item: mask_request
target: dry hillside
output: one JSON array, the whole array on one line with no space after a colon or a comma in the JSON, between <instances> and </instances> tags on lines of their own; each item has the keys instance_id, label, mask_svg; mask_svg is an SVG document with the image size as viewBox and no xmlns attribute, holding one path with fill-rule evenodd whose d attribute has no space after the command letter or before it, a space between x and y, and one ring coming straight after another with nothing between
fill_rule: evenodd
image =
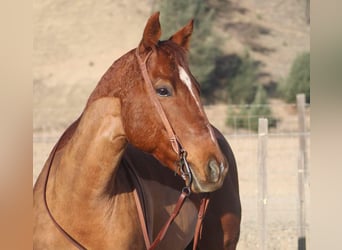
<instances>
[{"instance_id":1,"label":"dry hillside","mask_svg":"<svg viewBox=\"0 0 342 250\"><path fill-rule=\"evenodd\" d=\"M152 1L102 1L85 0L81 1L53 0L40 1L35 0L33 5L34 23L33 73L34 83L34 128L36 132L57 126L63 128L80 113L87 97L105 71L115 59L130 49L135 47L140 40L143 28L151 10ZM261 62L265 83L277 82L287 74L291 63L295 56L302 51L309 50L309 34L310 28L305 24L304 7L299 0L233 0L227 2L226 6L218 17L215 29L224 37L224 52L229 53L241 53L246 49L250 49L253 58Z\"/></svg>"},{"instance_id":2,"label":"dry hillside","mask_svg":"<svg viewBox=\"0 0 342 250\"><path fill-rule=\"evenodd\" d=\"M261 63L265 78L265 82L270 81L276 81L287 76L291 64L296 55L301 52L310 50L310 26L306 24L305 11L305 2L298 0L274 0L270 1L264 0L232 0L231 5L230 12L219 17L219 26L221 31L225 33L227 37L225 45L225 50L227 53L238 52L248 49L251 53L254 59L260 61Z\"/></svg>"}]
</instances>

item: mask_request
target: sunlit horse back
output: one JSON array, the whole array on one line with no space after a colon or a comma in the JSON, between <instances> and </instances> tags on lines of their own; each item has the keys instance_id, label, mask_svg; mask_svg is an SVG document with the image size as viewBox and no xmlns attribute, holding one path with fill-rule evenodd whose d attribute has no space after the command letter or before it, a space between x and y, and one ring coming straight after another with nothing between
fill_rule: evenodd
<instances>
[{"instance_id":1,"label":"sunlit horse back","mask_svg":"<svg viewBox=\"0 0 342 250\"><path fill-rule=\"evenodd\" d=\"M134 186L127 165L140 172L150 210L151 233L158 231L159 221L165 220L170 212L170 204L174 203L174 196L182 186L182 181L194 194L194 198L185 202L184 209L179 215L167 236L159 249L184 249L193 238L200 193L213 192L211 203L219 202L223 194L234 204L223 204L219 212L215 211L215 204L208 208L208 217L215 216L203 226L203 236L212 222L223 231L218 237L207 233L200 242L200 247L219 240L223 249L234 249L239 235L240 207L235 161L229 147L220 133L211 126L202 107L199 95L199 86L189 69L187 58L187 52L193 27L192 21L166 41L159 41L161 34L158 12L148 20L139 46L120 58L108 69L91 95L81 116L64 133L50 155L34 187L34 249L68 249L72 247L90 249L146 249L135 201L133 195ZM233 175L226 178L228 167L233 168ZM162 198L154 200L159 191L164 192ZM182 160L186 162L187 172L183 169ZM142 163L146 170L142 171Z\"/></svg>"}]
</instances>

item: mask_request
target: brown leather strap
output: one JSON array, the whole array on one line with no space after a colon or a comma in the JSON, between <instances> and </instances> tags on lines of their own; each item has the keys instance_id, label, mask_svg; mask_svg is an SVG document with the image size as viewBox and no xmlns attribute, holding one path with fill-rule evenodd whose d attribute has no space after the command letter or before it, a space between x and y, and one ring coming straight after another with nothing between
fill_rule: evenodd
<instances>
[{"instance_id":1,"label":"brown leather strap","mask_svg":"<svg viewBox=\"0 0 342 250\"><path fill-rule=\"evenodd\" d=\"M188 196L188 194L184 192L182 192L178 200L172 213L169 218L164 225L151 245L147 230L147 227L142 206L136 189L135 188L133 192L138 212L140 223L144 238L146 249L151 250L155 249L157 246L163 239L169 228L171 224L179 213L183 205L185 200Z\"/></svg>"},{"instance_id":2,"label":"brown leather strap","mask_svg":"<svg viewBox=\"0 0 342 250\"><path fill-rule=\"evenodd\" d=\"M180 196L174 208L172 213L169 218L164 225L151 245L151 238L150 236L152 232L150 232L147 224L146 211L147 208L145 206L143 190L141 183L140 184L138 174L136 171L133 166L134 166L132 162L129 158L125 158L128 164L125 166L129 173L129 176L134 186L133 192L139 219L141 228L143 235L146 249L150 250L155 249L158 245L163 239L169 228L171 224L179 213L186 199L190 194L190 190L183 188Z\"/></svg>"},{"instance_id":3,"label":"brown leather strap","mask_svg":"<svg viewBox=\"0 0 342 250\"><path fill-rule=\"evenodd\" d=\"M167 221L159 232L152 244L151 243L148 235L146 223L142 206L136 190L134 188L134 195L139 217L140 223L144 238L145 242L146 249L151 250L155 249L158 245L163 239L167 232L171 224L179 213L187 197L188 197L188 193L183 191L180 196L176 204L172 213ZM200 237L201 239L203 221L209 202L209 197L207 193L203 199L202 197L198 215L197 221L195 229L194 236L193 250L196 250Z\"/></svg>"},{"instance_id":4,"label":"brown leather strap","mask_svg":"<svg viewBox=\"0 0 342 250\"><path fill-rule=\"evenodd\" d=\"M183 205L185 200L188 196L189 195L185 192L182 192L171 215L170 217L158 234L156 238L149 249L150 250L151 250L155 249L158 244L162 241L169 227L179 213Z\"/></svg>"},{"instance_id":5,"label":"brown leather strap","mask_svg":"<svg viewBox=\"0 0 342 250\"><path fill-rule=\"evenodd\" d=\"M136 55L145 83L146 88L149 95L163 123L168 135L171 144L173 149L177 155L181 156L182 146L175 134L169 121L160 103L157 98L152 82L148 74L147 68L146 64L153 51L152 49L146 56L144 60L142 60L139 54L139 50L137 47L136 51ZM146 248L152 250L157 246L164 237L169 227L174 220L178 214L183 205L185 200L189 195L189 193L182 191L174 210L169 219L159 233L154 241L151 246L149 239L145 221L140 201L136 198L137 207L139 211L139 217L144 236ZM209 199L207 195L206 197L202 199L198 215L198 218L195 230L193 249L196 249L200 236L202 229L202 222L208 205Z\"/></svg>"},{"instance_id":6,"label":"brown leather strap","mask_svg":"<svg viewBox=\"0 0 342 250\"><path fill-rule=\"evenodd\" d=\"M196 250L197 244L198 246L198 242L201 237L202 233L203 219L205 215L209 202L209 196L207 193L204 198L201 199L201 204L199 210L196 226L194 236L193 250Z\"/></svg>"},{"instance_id":7,"label":"brown leather strap","mask_svg":"<svg viewBox=\"0 0 342 250\"><path fill-rule=\"evenodd\" d=\"M184 188L174 208L172 213L160 231L155 239L151 245L148 229L145 217L145 213L146 207L142 204L144 204L144 200L142 187L139 182L137 174L133 167L132 168L133 164L129 158L124 159L128 162L126 168L130 174L131 180L134 186L133 192L137 210L141 228L143 235L145 243L146 249L151 250L156 248L158 244L162 241L169 228L171 224L179 213L186 199L189 195L189 191Z\"/></svg>"},{"instance_id":8,"label":"brown leather strap","mask_svg":"<svg viewBox=\"0 0 342 250\"><path fill-rule=\"evenodd\" d=\"M154 90L153 85L147 71L147 67L146 64L153 51L151 50L146 56L144 60L142 60L139 54L139 50L137 47L136 52L136 54L143 77L146 84L147 91L161 119L168 134L169 139L173 149L176 153L178 156L180 153L180 143L176 136L168 119L159 101L158 100Z\"/></svg>"},{"instance_id":9,"label":"brown leather strap","mask_svg":"<svg viewBox=\"0 0 342 250\"><path fill-rule=\"evenodd\" d=\"M144 238L146 249L149 249L151 244L150 241L147 229L146 221L144 217L144 213L139 197L138 193L136 188L134 188L133 192L137 209L138 214L141 227Z\"/></svg>"},{"instance_id":10,"label":"brown leather strap","mask_svg":"<svg viewBox=\"0 0 342 250\"><path fill-rule=\"evenodd\" d=\"M43 194L44 202L45 207L50 218L56 227L67 240L78 249L82 250L86 250L87 249L76 240L67 232L62 228L62 227L56 220L52 214L49 208L47 201L47 187L50 173L52 166L53 160L54 158L60 142L64 136L66 132L67 131L65 131L60 138L53 149L51 154L51 158L48 167L45 181L44 186Z\"/></svg>"}]
</instances>

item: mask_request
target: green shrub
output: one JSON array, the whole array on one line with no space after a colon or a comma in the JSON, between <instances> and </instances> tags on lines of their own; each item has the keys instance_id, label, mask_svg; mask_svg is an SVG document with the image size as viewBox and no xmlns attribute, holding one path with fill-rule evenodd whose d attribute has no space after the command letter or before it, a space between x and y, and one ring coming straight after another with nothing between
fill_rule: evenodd
<instances>
[{"instance_id":1,"label":"green shrub","mask_svg":"<svg viewBox=\"0 0 342 250\"><path fill-rule=\"evenodd\" d=\"M259 67L258 63L251 58L247 50L243 55L231 54L222 55L216 58L215 67L210 76L209 74L207 88L202 87L202 91L208 102L224 101L233 104L240 104L245 103L249 104L253 101L258 83Z\"/></svg>"},{"instance_id":2,"label":"green shrub","mask_svg":"<svg viewBox=\"0 0 342 250\"><path fill-rule=\"evenodd\" d=\"M190 57L189 55L190 68L192 73L200 84L205 98L209 97L211 93L209 89L213 87L211 82L207 79L215 67L215 61L219 54L221 53L219 49L221 40L213 31L213 27L216 10L210 7L207 1L197 0L180 1L176 0L163 0L157 2L157 7L160 11L161 24L163 31L163 39L167 39L178 30L186 24L194 17L194 30L191 37L190 46Z\"/></svg>"},{"instance_id":3,"label":"green shrub","mask_svg":"<svg viewBox=\"0 0 342 250\"><path fill-rule=\"evenodd\" d=\"M258 118L267 118L268 120L268 126L271 127L276 127L276 119L273 117L272 112L268 104L266 91L264 89L261 84L260 86L259 84L258 89L255 98L252 104L252 106L249 112L251 119L250 126L253 131L257 131L258 129Z\"/></svg>"},{"instance_id":4,"label":"green shrub","mask_svg":"<svg viewBox=\"0 0 342 250\"><path fill-rule=\"evenodd\" d=\"M222 36L213 30L215 18L221 13L225 13L227 6L225 1L213 1L191 0L186 1L170 0L162 0L156 2L155 9L161 11L161 23L163 31L163 39L167 39L175 32L183 26L192 18L195 20L193 33L190 44L190 54L189 58L191 71L201 86L202 99L207 103L213 103L217 101L224 101L236 104L245 103L251 103L255 95L257 83L257 78L259 71L257 63L251 58L248 52L241 56L236 54L230 55L225 55L220 49L222 42Z\"/></svg>"},{"instance_id":5,"label":"green shrub","mask_svg":"<svg viewBox=\"0 0 342 250\"><path fill-rule=\"evenodd\" d=\"M308 51L297 56L294 61L291 67L290 72L286 80L283 92L286 102L291 103L296 102L296 95L303 92L306 96L306 102L310 103L310 54Z\"/></svg>"},{"instance_id":6,"label":"green shrub","mask_svg":"<svg viewBox=\"0 0 342 250\"><path fill-rule=\"evenodd\" d=\"M267 99L267 95L262 85L259 85L252 105L242 105L240 109L234 109L230 107L228 111L228 118L226 122L228 126L238 128L242 128L249 129L253 131L258 131L258 118L268 118L268 127L276 127L277 120L273 117L272 112L270 108L267 104L268 104Z\"/></svg>"},{"instance_id":7,"label":"green shrub","mask_svg":"<svg viewBox=\"0 0 342 250\"><path fill-rule=\"evenodd\" d=\"M241 106L240 104L240 108L238 108L234 106L228 106L228 117L226 123L229 126L235 128L248 128L249 118L248 119L249 115L248 116L249 109L248 105L246 105L242 104Z\"/></svg>"},{"instance_id":8,"label":"green shrub","mask_svg":"<svg viewBox=\"0 0 342 250\"><path fill-rule=\"evenodd\" d=\"M228 98L230 103L237 104L246 103L250 104L253 100L256 92L257 80L258 71L258 67L254 60L250 56L247 51L241 58L241 64L237 67L236 71L231 79L227 79L227 84Z\"/></svg>"}]
</instances>

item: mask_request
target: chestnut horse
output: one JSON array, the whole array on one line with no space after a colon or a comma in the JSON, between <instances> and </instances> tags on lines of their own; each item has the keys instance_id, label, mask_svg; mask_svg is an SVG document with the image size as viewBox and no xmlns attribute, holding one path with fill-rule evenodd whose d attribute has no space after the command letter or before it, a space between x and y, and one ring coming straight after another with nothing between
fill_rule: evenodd
<instances>
[{"instance_id":1,"label":"chestnut horse","mask_svg":"<svg viewBox=\"0 0 342 250\"><path fill-rule=\"evenodd\" d=\"M200 204L205 194L209 193L210 201L202 211L206 211L200 232L200 236L195 244L200 249L235 249L239 236L241 213L236 164L230 147L220 132L210 125L200 101L198 84L190 72L187 60L187 53L193 28L193 20L166 41L159 41L161 34L159 19L159 13L155 13L148 20L139 46L118 59L106 72L90 96L82 114L63 134L52 151L34 186L34 212L33 249L146 249L155 238L176 209L177 214L154 249L172 250L190 248L198 225L197 213L204 207ZM182 204L178 211L176 208L180 200Z\"/></svg>"}]
</instances>

